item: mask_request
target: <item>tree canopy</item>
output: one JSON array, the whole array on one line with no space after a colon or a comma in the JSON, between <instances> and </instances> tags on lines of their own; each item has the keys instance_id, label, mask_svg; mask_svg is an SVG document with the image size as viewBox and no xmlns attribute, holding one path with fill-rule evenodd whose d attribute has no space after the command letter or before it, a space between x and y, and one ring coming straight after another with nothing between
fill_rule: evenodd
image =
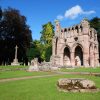
<instances>
[{"instance_id":1,"label":"tree canopy","mask_svg":"<svg viewBox=\"0 0 100 100\"><path fill-rule=\"evenodd\" d=\"M54 27L52 23L50 22L47 23L42 26L41 37L40 39L42 44L43 44L44 49L43 50L41 54L42 59L48 61L50 60L50 56L52 55L52 40L54 33Z\"/></svg>"},{"instance_id":2,"label":"tree canopy","mask_svg":"<svg viewBox=\"0 0 100 100\"><path fill-rule=\"evenodd\" d=\"M0 10L0 17L1 15L0 20L0 50L1 48L0 57L0 64L5 63L11 63L14 58L14 53L15 49L14 49L17 44L18 48L18 58L20 62L24 60L25 61L27 59L26 54L27 49L30 45L31 40L32 42L31 30L30 30L28 25L26 24L26 20L27 21L25 16L21 15L19 11L15 9L11 8L7 8L9 9Z\"/></svg>"},{"instance_id":3,"label":"tree canopy","mask_svg":"<svg viewBox=\"0 0 100 100\"><path fill-rule=\"evenodd\" d=\"M42 28L41 35L41 39L40 37L41 42L43 42L45 44L51 45L52 43L52 38L54 34L54 27L51 22L47 22L49 23L43 25Z\"/></svg>"},{"instance_id":4,"label":"tree canopy","mask_svg":"<svg viewBox=\"0 0 100 100\"><path fill-rule=\"evenodd\" d=\"M94 17L94 18L90 20L90 26L94 28L97 32L97 36L99 44L99 59L100 57L100 18L96 17Z\"/></svg>"},{"instance_id":5,"label":"tree canopy","mask_svg":"<svg viewBox=\"0 0 100 100\"><path fill-rule=\"evenodd\" d=\"M42 48L40 41L38 40L33 40L33 42L31 42L31 45L29 49L28 47L27 55L30 62L33 58L38 58L39 62L41 62L41 49L42 51L41 46Z\"/></svg>"},{"instance_id":6,"label":"tree canopy","mask_svg":"<svg viewBox=\"0 0 100 100\"><path fill-rule=\"evenodd\" d=\"M100 18L96 17L94 17L94 18L90 20L90 26L94 28L97 32L97 35L99 43L100 45Z\"/></svg>"}]
</instances>

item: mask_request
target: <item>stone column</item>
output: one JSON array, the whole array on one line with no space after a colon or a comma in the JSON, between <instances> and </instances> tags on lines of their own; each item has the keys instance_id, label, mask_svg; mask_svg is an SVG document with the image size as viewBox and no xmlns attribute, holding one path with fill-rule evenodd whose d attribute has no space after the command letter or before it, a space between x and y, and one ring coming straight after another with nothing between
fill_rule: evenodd
<instances>
[{"instance_id":1,"label":"stone column","mask_svg":"<svg viewBox=\"0 0 100 100\"><path fill-rule=\"evenodd\" d=\"M99 66L99 55L98 44L96 49L95 47L96 51L95 49L95 65L96 67Z\"/></svg>"},{"instance_id":2,"label":"stone column","mask_svg":"<svg viewBox=\"0 0 100 100\"><path fill-rule=\"evenodd\" d=\"M64 58L63 60L63 53L61 53L59 54L60 58L60 65L63 66L64 65L63 62Z\"/></svg>"},{"instance_id":3,"label":"stone column","mask_svg":"<svg viewBox=\"0 0 100 100\"><path fill-rule=\"evenodd\" d=\"M75 56L74 58L75 52L71 52L70 56L71 62L71 66L75 66Z\"/></svg>"},{"instance_id":4,"label":"stone column","mask_svg":"<svg viewBox=\"0 0 100 100\"><path fill-rule=\"evenodd\" d=\"M99 66L99 53L95 52L95 57L94 55L95 59L94 57L95 61L94 59L95 63L94 61L95 64L95 67Z\"/></svg>"},{"instance_id":5,"label":"stone column","mask_svg":"<svg viewBox=\"0 0 100 100\"><path fill-rule=\"evenodd\" d=\"M17 52L18 48L16 44L15 51L15 58L11 64L12 65L20 65L17 58Z\"/></svg>"},{"instance_id":6,"label":"stone column","mask_svg":"<svg viewBox=\"0 0 100 100\"><path fill-rule=\"evenodd\" d=\"M89 56L88 52L84 52L83 55L83 64L85 67L89 67ZM91 59L91 58L90 57L90 59Z\"/></svg>"},{"instance_id":7,"label":"stone column","mask_svg":"<svg viewBox=\"0 0 100 100\"><path fill-rule=\"evenodd\" d=\"M18 46L16 44L15 51L15 59L17 59L17 54Z\"/></svg>"}]
</instances>

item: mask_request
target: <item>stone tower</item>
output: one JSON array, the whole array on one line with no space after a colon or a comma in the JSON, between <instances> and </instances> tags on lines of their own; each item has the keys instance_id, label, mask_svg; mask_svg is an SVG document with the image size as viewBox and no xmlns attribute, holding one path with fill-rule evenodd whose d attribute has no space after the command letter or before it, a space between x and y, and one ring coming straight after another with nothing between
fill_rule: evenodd
<instances>
[{"instance_id":1,"label":"stone tower","mask_svg":"<svg viewBox=\"0 0 100 100\"><path fill-rule=\"evenodd\" d=\"M52 64L54 64L62 66L79 66L92 67L99 66L99 59L98 46L97 33L95 29L90 27L90 25L87 19L83 19L80 24L72 26L73 27L65 28L61 28L60 23L57 19L55 22L55 26L56 30L55 31L55 35L52 40L52 53L51 60Z\"/></svg>"}]
</instances>

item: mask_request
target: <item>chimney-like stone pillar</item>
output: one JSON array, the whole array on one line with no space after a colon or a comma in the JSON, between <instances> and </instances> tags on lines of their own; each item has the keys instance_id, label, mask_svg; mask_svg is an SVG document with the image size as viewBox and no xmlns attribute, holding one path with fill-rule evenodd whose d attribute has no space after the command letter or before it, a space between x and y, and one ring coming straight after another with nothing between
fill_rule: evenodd
<instances>
[{"instance_id":1,"label":"chimney-like stone pillar","mask_svg":"<svg viewBox=\"0 0 100 100\"><path fill-rule=\"evenodd\" d=\"M55 20L55 29L56 27L55 32L55 36L59 37L61 32L60 22L57 20Z\"/></svg>"}]
</instances>

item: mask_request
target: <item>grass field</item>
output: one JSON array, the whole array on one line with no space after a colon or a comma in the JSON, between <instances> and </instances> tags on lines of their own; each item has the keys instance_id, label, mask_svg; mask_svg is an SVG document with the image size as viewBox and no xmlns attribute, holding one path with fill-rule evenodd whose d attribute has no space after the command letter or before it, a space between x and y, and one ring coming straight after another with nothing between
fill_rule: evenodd
<instances>
[{"instance_id":1,"label":"grass field","mask_svg":"<svg viewBox=\"0 0 100 100\"><path fill-rule=\"evenodd\" d=\"M71 69L61 68L60 71L65 72L95 72L93 73L97 72L95 73L100 73L100 67L96 68L79 68Z\"/></svg>"},{"instance_id":2,"label":"grass field","mask_svg":"<svg viewBox=\"0 0 100 100\"><path fill-rule=\"evenodd\" d=\"M12 70L23 69L21 68L26 69L28 69L28 66L0 66L0 70L8 70L6 69L10 70L8 69Z\"/></svg>"},{"instance_id":3,"label":"grass field","mask_svg":"<svg viewBox=\"0 0 100 100\"><path fill-rule=\"evenodd\" d=\"M16 71L7 71L3 72L5 71L1 72L0 73L0 79L14 78L16 78L28 76L32 76L45 75L49 75L54 73L52 72L28 72L24 70L18 70Z\"/></svg>"},{"instance_id":4,"label":"grass field","mask_svg":"<svg viewBox=\"0 0 100 100\"><path fill-rule=\"evenodd\" d=\"M95 82L97 87L100 88L100 77L85 75L70 75L66 74L68 75L61 75L48 77L36 78L21 80L5 82L0 82L0 100L100 100L100 92L96 93L70 93L58 92L56 84L58 79L63 78L84 78L92 80ZM27 76L38 76L42 75L55 74L52 72L28 72L24 70L16 70L16 67L8 66L2 66L3 71L0 71L0 79L7 78L15 78ZM100 72L100 68L90 69L92 68L79 68L75 69L61 69L61 71L67 72L65 71L72 72ZM17 67L20 68L27 68L27 65L26 67L20 66ZM11 71L7 71L4 69L12 69Z\"/></svg>"},{"instance_id":5,"label":"grass field","mask_svg":"<svg viewBox=\"0 0 100 100\"><path fill-rule=\"evenodd\" d=\"M0 100L100 100L100 92L96 93L69 93L59 92L57 89L56 84L58 79L61 78L78 78L82 77L80 78L85 78L93 80L96 84L96 86L100 88L100 77L88 76L72 75L58 75L60 76L56 76L45 78L39 78L23 80L16 81L12 81L8 82L0 83Z\"/></svg>"},{"instance_id":6,"label":"grass field","mask_svg":"<svg viewBox=\"0 0 100 100\"><path fill-rule=\"evenodd\" d=\"M4 71L0 71L0 79L14 78L24 77L27 76L32 76L45 75L49 75L54 73L52 72L29 72L24 69L28 69L28 66L0 66L0 70L1 69ZM22 70L19 70L20 69Z\"/></svg>"}]
</instances>

